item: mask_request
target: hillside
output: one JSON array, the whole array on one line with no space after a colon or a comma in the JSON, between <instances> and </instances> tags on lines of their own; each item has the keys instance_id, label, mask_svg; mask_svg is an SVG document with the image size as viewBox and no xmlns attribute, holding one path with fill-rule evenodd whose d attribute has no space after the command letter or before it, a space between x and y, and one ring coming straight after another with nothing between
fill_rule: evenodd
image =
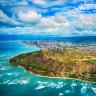
<instances>
[{"instance_id":1,"label":"hillside","mask_svg":"<svg viewBox=\"0 0 96 96\"><path fill-rule=\"evenodd\" d=\"M15 65L13 66L18 66L20 65L25 68L25 69L34 73L35 74L42 75L42 76L59 77L66 77L79 79L89 81L96 82L96 54L95 52L83 51L75 51L77 50L71 51L54 50L39 50L41 51L27 53L23 54L21 54L10 59L10 64Z\"/></svg>"}]
</instances>

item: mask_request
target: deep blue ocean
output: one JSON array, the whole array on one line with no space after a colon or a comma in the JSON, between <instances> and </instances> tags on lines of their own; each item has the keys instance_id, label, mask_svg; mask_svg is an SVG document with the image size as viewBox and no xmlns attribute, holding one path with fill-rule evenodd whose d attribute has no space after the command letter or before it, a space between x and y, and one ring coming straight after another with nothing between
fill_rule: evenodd
<instances>
[{"instance_id":1,"label":"deep blue ocean","mask_svg":"<svg viewBox=\"0 0 96 96\"><path fill-rule=\"evenodd\" d=\"M86 82L72 79L61 78L55 79L57 78L50 78L40 77L30 73L26 71L22 68L17 67L9 65L8 59L14 56L14 55L18 55L20 53L25 52L23 53L28 52L40 50L40 49L35 46L26 45L24 44L19 40L15 41L17 40L3 41L4 40L0 41L0 96L96 96L96 84ZM94 37L91 41L96 41L96 37ZM83 38L83 41L82 38L81 37L81 42L84 41L84 40L87 41ZM79 41L80 43L80 39L78 39ZM74 40L73 38L72 40ZM88 40L90 40L89 38Z\"/></svg>"}]
</instances>

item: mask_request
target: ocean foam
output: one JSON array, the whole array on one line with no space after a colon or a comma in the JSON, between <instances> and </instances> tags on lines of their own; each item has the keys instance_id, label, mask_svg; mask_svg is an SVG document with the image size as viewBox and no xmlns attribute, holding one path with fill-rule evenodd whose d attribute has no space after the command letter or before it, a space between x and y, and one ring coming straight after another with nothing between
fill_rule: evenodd
<instances>
[{"instance_id":1,"label":"ocean foam","mask_svg":"<svg viewBox=\"0 0 96 96\"><path fill-rule=\"evenodd\" d=\"M27 84L28 82L28 80L22 80L21 79L20 84Z\"/></svg>"},{"instance_id":2,"label":"ocean foam","mask_svg":"<svg viewBox=\"0 0 96 96\"><path fill-rule=\"evenodd\" d=\"M56 84L51 82L51 83L48 84L48 87L53 88L57 87L56 86Z\"/></svg>"},{"instance_id":3,"label":"ocean foam","mask_svg":"<svg viewBox=\"0 0 96 96\"><path fill-rule=\"evenodd\" d=\"M87 87L85 86L84 85L81 89L81 92L82 94L86 92L87 91Z\"/></svg>"},{"instance_id":4,"label":"ocean foam","mask_svg":"<svg viewBox=\"0 0 96 96\"><path fill-rule=\"evenodd\" d=\"M78 85L74 82L74 83L71 84L71 87L74 87Z\"/></svg>"},{"instance_id":5,"label":"ocean foam","mask_svg":"<svg viewBox=\"0 0 96 96\"><path fill-rule=\"evenodd\" d=\"M6 76L10 76L15 75L13 76L17 76L21 73L15 73L17 72L13 73L8 73L0 74L0 77Z\"/></svg>"},{"instance_id":6,"label":"ocean foam","mask_svg":"<svg viewBox=\"0 0 96 96\"><path fill-rule=\"evenodd\" d=\"M38 84L43 85L45 85L49 83L50 82L46 82L38 81Z\"/></svg>"},{"instance_id":7,"label":"ocean foam","mask_svg":"<svg viewBox=\"0 0 96 96\"><path fill-rule=\"evenodd\" d=\"M15 79L17 80L14 80L8 83L8 85L15 84L27 84L28 82L28 80L20 79L21 80Z\"/></svg>"},{"instance_id":8,"label":"ocean foam","mask_svg":"<svg viewBox=\"0 0 96 96\"><path fill-rule=\"evenodd\" d=\"M1 67L0 70L3 70L1 71L5 70L9 70L11 68L9 67Z\"/></svg>"},{"instance_id":9,"label":"ocean foam","mask_svg":"<svg viewBox=\"0 0 96 96\"><path fill-rule=\"evenodd\" d=\"M64 94L63 93L59 93L59 96L64 96Z\"/></svg>"},{"instance_id":10,"label":"ocean foam","mask_svg":"<svg viewBox=\"0 0 96 96\"><path fill-rule=\"evenodd\" d=\"M90 88L92 89L95 94L96 92L96 88Z\"/></svg>"},{"instance_id":11,"label":"ocean foam","mask_svg":"<svg viewBox=\"0 0 96 96\"><path fill-rule=\"evenodd\" d=\"M63 82L59 82L56 86L56 88L62 88L63 86Z\"/></svg>"},{"instance_id":12,"label":"ocean foam","mask_svg":"<svg viewBox=\"0 0 96 96\"><path fill-rule=\"evenodd\" d=\"M2 83L3 84L7 84L11 81L7 80Z\"/></svg>"},{"instance_id":13,"label":"ocean foam","mask_svg":"<svg viewBox=\"0 0 96 96\"><path fill-rule=\"evenodd\" d=\"M39 86L34 89L39 90L45 88L45 86Z\"/></svg>"},{"instance_id":14,"label":"ocean foam","mask_svg":"<svg viewBox=\"0 0 96 96\"><path fill-rule=\"evenodd\" d=\"M60 82L56 84L57 83L50 82L46 82L38 81L38 83L40 86L44 86L52 88L56 88L56 89L64 87L63 86L63 82Z\"/></svg>"},{"instance_id":15,"label":"ocean foam","mask_svg":"<svg viewBox=\"0 0 96 96\"><path fill-rule=\"evenodd\" d=\"M2 69L2 71L7 69L4 67L2 68L0 68L1 71Z\"/></svg>"},{"instance_id":16,"label":"ocean foam","mask_svg":"<svg viewBox=\"0 0 96 96\"><path fill-rule=\"evenodd\" d=\"M14 72L12 73L6 73L6 75L10 75L8 76L13 75L17 76L21 73Z\"/></svg>"}]
</instances>

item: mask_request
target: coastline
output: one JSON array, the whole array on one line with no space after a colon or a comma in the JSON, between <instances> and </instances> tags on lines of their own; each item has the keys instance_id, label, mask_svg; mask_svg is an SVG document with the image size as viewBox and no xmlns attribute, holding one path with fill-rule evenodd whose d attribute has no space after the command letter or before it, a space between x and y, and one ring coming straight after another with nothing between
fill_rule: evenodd
<instances>
[{"instance_id":1,"label":"coastline","mask_svg":"<svg viewBox=\"0 0 96 96\"><path fill-rule=\"evenodd\" d=\"M63 77L65 76L59 77L59 74L58 77L53 76L55 75L51 76L53 77L44 75L37 73L35 73L30 70L26 70L26 68L21 66L22 65L16 65L21 68L22 68L26 71L27 71L32 74L37 76L47 78L60 79L67 79L76 80L83 81L83 82L96 84L96 82L95 82L91 80L87 80L85 79L84 81L82 77L81 79L70 77L72 78L68 77ZM22 54L20 55L25 54L28 52L23 52L19 54L19 55ZM10 59L11 59L18 56L18 53L17 55L11 57ZM32 53L35 51L31 52ZM35 52L37 52L36 50Z\"/></svg>"},{"instance_id":2,"label":"coastline","mask_svg":"<svg viewBox=\"0 0 96 96\"><path fill-rule=\"evenodd\" d=\"M37 74L34 73L25 69L25 68L19 65L18 67L23 69L28 72L39 77L49 78L50 79L71 79L72 81L72 79L80 81L87 83L96 84L96 82L94 82L83 80L74 78L62 77L56 77L44 76Z\"/></svg>"}]
</instances>

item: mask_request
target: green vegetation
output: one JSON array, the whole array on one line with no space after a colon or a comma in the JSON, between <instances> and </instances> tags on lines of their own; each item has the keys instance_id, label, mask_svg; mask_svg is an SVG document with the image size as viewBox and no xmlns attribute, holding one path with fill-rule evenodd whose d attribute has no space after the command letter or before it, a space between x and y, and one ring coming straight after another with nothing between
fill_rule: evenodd
<instances>
[{"instance_id":1,"label":"green vegetation","mask_svg":"<svg viewBox=\"0 0 96 96\"><path fill-rule=\"evenodd\" d=\"M77 73L71 74L69 74L69 77L72 78L77 78L83 80L94 82L96 82L96 72L94 72L88 73L84 72L81 74Z\"/></svg>"},{"instance_id":2,"label":"green vegetation","mask_svg":"<svg viewBox=\"0 0 96 96\"><path fill-rule=\"evenodd\" d=\"M96 53L89 52L83 51L73 51L57 50L42 50L35 52L31 52L23 54L21 54L12 58L9 60L10 64L12 64L14 66L19 66L19 65L25 68L26 70L31 71L36 74L42 75L44 76L61 77L66 77L79 79L89 81L96 82L96 59L93 58L96 58Z\"/></svg>"},{"instance_id":3,"label":"green vegetation","mask_svg":"<svg viewBox=\"0 0 96 96\"><path fill-rule=\"evenodd\" d=\"M75 74L70 74L69 77L72 78L77 78L76 74L74 73Z\"/></svg>"},{"instance_id":4,"label":"green vegetation","mask_svg":"<svg viewBox=\"0 0 96 96\"><path fill-rule=\"evenodd\" d=\"M76 50L76 48L72 46L66 46L68 45L64 46L60 46L60 48L67 51L71 51Z\"/></svg>"},{"instance_id":5,"label":"green vegetation","mask_svg":"<svg viewBox=\"0 0 96 96\"><path fill-rule=\"evenodd\" d=\"M88 64L96 64L96 59L94 60L87 60L85 61L87 65Z\"/></svg>"}]
</instances>

